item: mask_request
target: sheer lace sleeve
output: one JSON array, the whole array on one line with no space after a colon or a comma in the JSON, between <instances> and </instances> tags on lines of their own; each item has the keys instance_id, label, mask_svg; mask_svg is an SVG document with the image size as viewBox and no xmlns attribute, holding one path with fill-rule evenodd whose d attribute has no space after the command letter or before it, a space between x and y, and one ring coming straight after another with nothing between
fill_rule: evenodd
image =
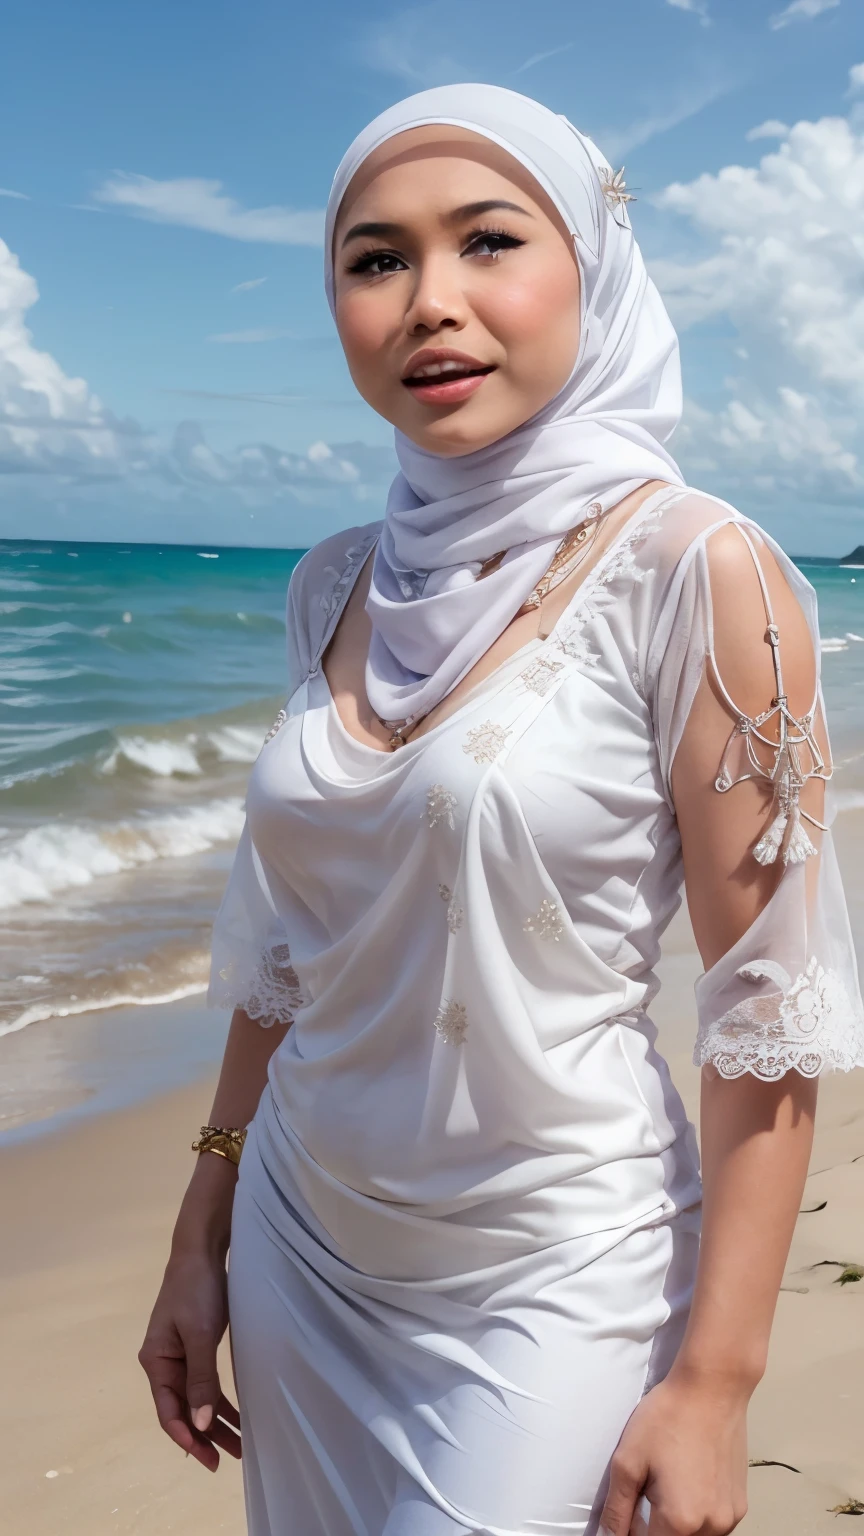
<instances>
[{"instance_id":1,"label":"sheer lace sleeve","mask_svg":"<svg viewBox=\"0 0 864 1536\"><path fill-rule=\"evenodd\" d=\"M662 766L671 800L673 763L692 722L724 714L726 723L709 760L699 742L685 741L686 773L695 762L698 789L686 785L689 825L700 816L713 828L698 848L727 848L722 876L706 878L708 921L720 933L735 929L734 911L749 911L749 925L706 970L696 985L698 1032L694 1061L732 1079L747 1073L772 1081L793 1068L806 1076L864 1064L864 1019L853 942L830 827L830 810L819 815L822 783L831 777L819 679L819 650L815 595L803 576L770 539L741 518L720 519L690 544L666 590L655 633L653 707ZM754 633L754 649L742 659L756 677L771 677L762 708L748 713L718 663L709 554L710 535L725 523L742 542L735 559L754 563L762 608L760 614L731 610L740 635ZM800 714L801 677L785 676L784 627L776 619L760 549L769 550L796 603L795 618L806 620L808 665L816 681L810 705ZM681 810L689 895L703 877L689 862ZM707 772L699 774L701 750Z\"/></svg>"},{"instance_id":2,"label":"sheer lace sleeve","mask_svg":"<svg viewBox=\"0 0 864 1536\"><path fill-rule=\"evenodd\" d=\"M267 867L255 848L247 825L242 833L223 900L214 924L208 1002L211 1007L230 1010L241 1008L264 1027L279 1023L290 1023L304 999L291 959L287 935L274 905Z\"/></svg>"},{"instance_id":3,"label":"sheer lace sleeve","mask_svg":"<svg viewBox=\"0 0 864 1536\"><path fill-rule=\"evenodd\" d=\"M264 1026L289 1022L307 1000L291 960L290 938L281 913L291 912L291 897L263 850L255 845L247 821L236 852L228 883L213 929L208 1003L217 1009L241 1009ZM335 624L350 580L378 534L380 522L348 528L319 542L304 554L291 574L286 603L287 689L286 708L280 711L264 742L271 740L283 724L300 687L320 655Z\"/></svg>"},{"instance_id":4,"label":"sheer lace sleeve","mask_svg":"<svg viewBox=\"0 0 864 1536\"><path fill-rule=\"evenodd\" d=\"M212 934L208 1005L230 1011L240 1008L263 1026L290 1022L303 1000L296 973L291 965L289 941L272 896L272 874L254 845L247 822L242 833ZM310 659L310 639L303 612L308 603L310 550L295 567L289 582L286 607L288 701L306 674ZM276 734L287 715L282 709L264 740L264 744Z\"/></svg>"}]
</instances>

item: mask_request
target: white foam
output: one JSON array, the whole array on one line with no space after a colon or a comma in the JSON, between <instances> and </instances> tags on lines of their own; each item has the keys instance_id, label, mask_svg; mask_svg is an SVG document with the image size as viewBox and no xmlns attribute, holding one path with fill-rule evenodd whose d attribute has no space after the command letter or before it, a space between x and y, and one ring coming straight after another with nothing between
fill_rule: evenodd
<instances>
[{"instance_id":1,"label":"white foam","mask_svg":"<svg viewBox=\"0 0 864 1536\"><path fill-rule=\"evenodd\" d=\"M823 637L820 642L820 648L823 654L826 653L839 652L848 649L848 639L844 637Z\"/></svg>"},{"instance_id":2,"label":"white foam","mask_svg":"<svg viewBox=\"0 0 864 1536\"><path fill-rule=\"evenodd\" d=\"M47 1003L34 1005L6 1024L0 1024L0 1037L20 1031L31 1024L45 1021L52 1018L64 1018L96 1011L129 1006L149 1006L167 1004L207 992L207 982L197 982L183 985L168 993L149 996L123 995L65 1005Z\"/></svg>"},{"instance_id":3,"label":"white foam","mask_svg":"<svg viewBox=\"0 0 864 1536\"><path fill-rule=\"evenodd\" d=\"M854 632L846 632L845 639L858 643L864 643L864 636L858 634Z\"/></svg>"},{"instance_id":4,"label":"white foam","mask_svg":"<svg viewBox=\"0 0 864 1536\"><path fill-rule=\"evenodd\" d=\"M160 859L183 857L203 852L217 844L237 840L243 825L243 801L232 797L166 814L144 815L129 821L105 825L55 822L36 827L19 837L0 843L0 909L16 907L26 903L50 903L56 894Z\"/></svg>"},{"instance_id":5,"label":"white foam","mask_svg":"<svg viewBox=\"0 0 864 1536\"><path fill-rule=\"evenodd\" d=\"M227 726L209 732L207 738L221 760L227 762L250 763L255 761L261 749L264 732L256 728L237 726Z\"/></svg>"},{"instance_id":6,"label":"white foam","mask_svg":"<svg viewBox=\"0 0 864 1536\"><path fill-rule=\"evenodd\" d=\"M214 553L197 552L199 558L212 559L218 559L220 555Z\"/></svg>"},{"instance_id":7,"label":"white foam","mask_svg":"<svg viewBox=\"0 0 864 1536\"><path fill-rule=\"evenodd\" d=\"M132 765L158 777L183 776L198 776L202 771L194 750L195 736L188 738L185 742L166 739L153 740L137 736L119 738L117 746L102 766L102 773L115 773L123 760Z\"/></svg>"}]
</instances>

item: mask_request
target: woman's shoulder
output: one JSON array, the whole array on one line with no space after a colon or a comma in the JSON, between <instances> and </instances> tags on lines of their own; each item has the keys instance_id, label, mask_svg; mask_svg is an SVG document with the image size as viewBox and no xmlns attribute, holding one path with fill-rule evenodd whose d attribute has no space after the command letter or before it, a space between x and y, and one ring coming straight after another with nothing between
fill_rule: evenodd
<instances>
[{"instance_id":1,"label":"woman's shoulder","mask_svg":"<svg viewBox=\"0 0 864 1536\"><path fill-rule=\"evenodd\" d=\"M291 574L289 588L314 596L323 591L341 576L346 566L353 566L371 547L382 525L380 519L372 522L341 529L325 537L308 548L301 557Z\"/></svg>"},{"instance_id":2,"label":"woman's shoulder","mask_svg":"<svg viewBox=\"0 0 864 1536\"><path fill-rule=\"evenodd\" d=\"M748 513L708 492L687 486L667 505L644 547L644 563L656 578L653 584L657 599L696 574L733 590L737 581L752 578L754 565L780 574L801 600L811 593L810 583L776 538Z\"/></svg>"},{"instance_id":3,"label":"woman's shoulder","mask_svg":"<svg viewBox=\"0 0 864 1536\"><path fill-rule=\"evenodd\" d=\"M308 627L320 613L328 617L338 603L341 593L359 564L370 550L381 528L381 519L369 523L352 526L329 535L310 547L301 557L291 574L288 592L289 612L295 622Z\"/></svg>"}]
</instances>

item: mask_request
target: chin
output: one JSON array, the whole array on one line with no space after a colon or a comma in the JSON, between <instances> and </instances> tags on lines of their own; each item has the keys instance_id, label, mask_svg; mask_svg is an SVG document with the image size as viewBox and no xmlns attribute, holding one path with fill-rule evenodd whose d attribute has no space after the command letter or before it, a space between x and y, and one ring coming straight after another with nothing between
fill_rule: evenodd
<instances>
[{"instance_id":1,"label":"chin","mask_svg":"<svg viewBox=\"0 0 864 1536\"><path fill-rule=\"evenodd\" d=\"M427 424L420 430L413 422L409 427L403 426L399 429L420 447L429 452L448 457L464 456L484 448L497 441L511 430L511 426L486 423L482 425L459 419L459 414L455 413Z\"/></svg>"}]
</instances>

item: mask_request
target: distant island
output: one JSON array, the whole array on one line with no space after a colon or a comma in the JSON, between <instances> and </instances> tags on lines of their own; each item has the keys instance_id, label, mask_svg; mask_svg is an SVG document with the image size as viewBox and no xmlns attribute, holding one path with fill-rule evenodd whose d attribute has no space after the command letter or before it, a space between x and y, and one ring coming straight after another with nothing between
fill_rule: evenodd
<instances>
[{"instance_id":1,"label":"distant island","mask_svg":"<svg viewBox=\"0 0 864 1536\"><path fill-rule=\"evenodd\" d=\"M839 564L844 565L851 564L864 565L864 544L861 544L847 556L840 559Z\"/></svg>"}]
</instances>

